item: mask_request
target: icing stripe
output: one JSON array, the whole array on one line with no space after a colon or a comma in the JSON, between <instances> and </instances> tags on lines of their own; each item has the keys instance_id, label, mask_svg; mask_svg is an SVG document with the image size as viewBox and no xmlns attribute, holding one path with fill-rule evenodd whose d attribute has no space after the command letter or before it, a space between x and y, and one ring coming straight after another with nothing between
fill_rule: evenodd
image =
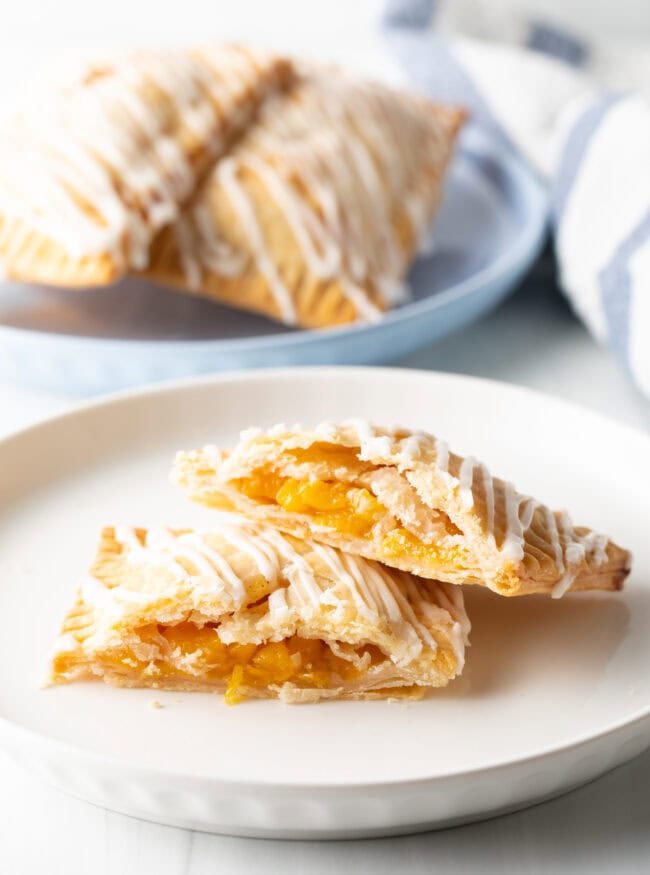
<instances>
[{"instance_id":1,"label":"icing stripe","mask_svg":"<svg viewBox=\"0 0 650 875\"><path fill-rule=\"evenodd\" d=\"M61 84L31 109L27 103L22 114L9 121L0 132L0 213L10 220L20 219L32 229L61 244L72 257L109 255L119 269L146 267L151 240L159 229L174 220L211 160L225 145L224 134L236 124L243 124L254 107L256 96L278 85L273 79L274 62L271 58L259 60L235 47L223 46L197 51L175 52L140 52L82 70L72 81Z\"/></svg>"},{"instance_id":2,"label":"icing stripe","mask_svg":"<svg viewBox=\"0 0 650 875\"><path fill-rule=\"evenodd\" d=\"M150 605L157 612L157 604L173 604L174 592L183 593L183 605L189 597L201 613L203 596L219 595L225 606L244 607L246 596L246 582L220 552L205 542L207 538L221 538L253 561L256 571L276 587L269 596L268 609L274 622L288 621L296 612L305 619L317 615L324 605L330 605L344 618L348 617L351 606L363 618L381 630L387 627L399 644L398 662L410 662L425 646L435 650L436 642L427 624L433 628L441 623L446 627L459 660L463 658L464 641L454 638L453 625L467 626L461 595L453 603L437 584L416 583L414 578L404 572L390 572L379 564L311 541L303 542L308 553L304 555L295 546L296 542L274 529L258 525L238 516L216 511L213 516L214 524L209 531L176 534L164 528L148 529L143 545L134 529L122 526L115 529L115 539L121 544L123 560L145 568L144 578L136 573L131 588L128 570L119 585L108 586L97 578L87 577L80 586L84 602L102 611L97 619L110 625L127 622L131 606L140 605L140 611ZM156 567L163 567L172 579L156 578ZM190 574L182 560L191 564L194 571ZM90 641L95 646L98 639L96 633ZM288 586L281 585L281 579L288 581Z\"/></svg>"},{"instance_id":3,"label":"icing stripe","mask_svg":"<svg viewBox=\"0 0 650 875\"><path fill-rule=\"evenodd\" d=\"M349 419L339 424L321 423L312 432L296 425L292 430L280 425L266 431L252 430L241 435L239 444L228 457L215 466L220 489L226 489L230 477L250 473L249 458L259 458L257 444L273 441L276 447L275 456L295 447L305 448L327 439L332 445L354 448L358 459L379 466L394 466L411 486L410 471L429 471L441 479L450 493L448 498L441 496L439 506L434 506L421 489L417 489L419 497L434 510L449 511L450 518L463 530L463 514L470 514L479 522L496 553L504 563L522 563L528 551L532 557L537 549L552 558L562 578L556 590L560 592L570 585L584 564L597 567L608 561L607 547L610 542L607 536L591 532L580 536L567 513L556 514L534 498L518 492L511 483L493 478L486 466L471 456L463 458L453 455L445 441L421 432L413 433L376 428L363 420ZM460 499L461 511L453 511L452 495Z\"/></svg>"},{"instance_id":4,"label":"icing stripe","mask_svg":"<svg viewBox=\"0 0 650 875\"><path fill-rule=\"evenodd\" d=\"M179 236L188 284L192 284L197 273L195 260L222 276L233 276L232 259L225 254L222 267L217 248L219 233L206 208L214 185L222 187L239 220L255 269L264 275L284 322L296 322L291 289L281 277L257 218L257 209L244 177L253 173L267 191L286 222L309 272L318 280L337 282L362 319L376 319L382 310L371 299L370 288L384 305L396 304L407 295L403 278L407 256L393 227L406 211L416 243L424 235L453 138L442 119L419 99L396 94L385 86L349 79L339 71L308 69L294 92L268 99L247 135L226 160L220 162L204 186L197 208L203 210L201 229L192 243Z\"/></svg>"}]
</instances>

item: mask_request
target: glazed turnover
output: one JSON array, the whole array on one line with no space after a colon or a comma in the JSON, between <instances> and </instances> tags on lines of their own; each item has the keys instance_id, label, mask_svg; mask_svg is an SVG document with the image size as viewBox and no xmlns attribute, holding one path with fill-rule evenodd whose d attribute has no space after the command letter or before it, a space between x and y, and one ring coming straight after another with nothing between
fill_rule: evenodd
<instances>
[{"instance_id":1,"label":"glazed turnover","mask_svg":"<svg viewBox=\"0 0 650 875\"><path fill-rule=\"evenodd\" d=\"M405 275L414 255L425 241L442 192L442 181L464 113L457 109L431 104L422 98L398 93L383 85L353 78L333 69L301 68L292 87L269 96L253 123L228 155L216 163L187 209L154 243L148 275L170 285L199 292L232 305L261 312L288 323L316 327L373 319L406 297Z\"/></svg>"},{"instance_id":2,"label":"glazed turnover","mask_svg":"<svg viewBox=\"0 0 650 875\"><path fill-rule=\"evenodd\" d=\"M443 686L462 670L468 625L460 589L420 579L312 541L300 540L234 515L217 514L210 531L105 528L94 565L80 586L76 601L65 619L52 664L53 683L100 677L112 685L223 692L229 704L246 697L277 697L289 702L307 702L325 698L373 698L398 695L416 697L424 688Z\"/></svg>"},{"instance_id":3,"label":"glazed turnover","mask_svg":"<svg viewBox=\"0 0 650 875\"><path fill-rule=\"evenodd\" d=\"M238 47L210 46L191 50L138 52L90 65L68 81L42 87L37 101L24 100L20 115L8 120L0 130L0 266L10 278L73 287L111 283L129 273L142 272L155 281L300 326L321 327L372 319L405 297L405 272L426 237L441 197L443 181L464 112L329 69L312 67Z\"/></svg>"},{"instance_id":4,"label":"glazed turnover","mask_svg":"<svg viewBox=\"0 0 650 875\"><path fill-rule=\"evenodd\" d=\"M591 589L618 590L629 572L630 555L604 535L574 525L566 512L554 512L536 499L518 492L510 483L492 476L485 466L472 457L464 458L452 452L445 442L426 433L376 428L358 420L336 425L326 423L314 429L276 427L266 431L250 428L231 451L213 446L178 454L172 479L198 501L211 506L234 509L255 520L264 521L298 537L307 537L424 577L456 583L482 584L504 596L544 592L559 597L569 590Z\"/></svg>"},{"instance_id":5,"label":"glazed turnover","mask_svg":"<svg viewBox=\"0 0 650 875\"><path fill-rule=\"evenodd\" d=\"M207 171L251 121L256 109L268 94L285 88L293 75L288 61L230 46L209 46L189 51L140 51L91 64L57 82L42 84L37 100L25 99L19 114L7 120L0 130L0 265L9 277L69 287L111 283L131 270L147 266L151 244L158 231L175 220Z\"/></svg>"}]
</instances>

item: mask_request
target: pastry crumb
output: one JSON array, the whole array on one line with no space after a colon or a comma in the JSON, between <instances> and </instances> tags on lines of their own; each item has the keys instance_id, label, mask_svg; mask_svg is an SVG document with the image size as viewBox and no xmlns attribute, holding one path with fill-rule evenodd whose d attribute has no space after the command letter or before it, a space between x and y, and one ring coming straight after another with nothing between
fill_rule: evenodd
<instances>
[{"instance_id":1,"label":"pastry crumb","mask_svg":"<svg viewBox=\"0 0 650 875\"><path fill-rule=\"evenodd\" d=\"M154 699L149 701L149 707L150 707L154 709L161 709L164 707L162 703L158 700Z\"/></svg>"}]
</instances>

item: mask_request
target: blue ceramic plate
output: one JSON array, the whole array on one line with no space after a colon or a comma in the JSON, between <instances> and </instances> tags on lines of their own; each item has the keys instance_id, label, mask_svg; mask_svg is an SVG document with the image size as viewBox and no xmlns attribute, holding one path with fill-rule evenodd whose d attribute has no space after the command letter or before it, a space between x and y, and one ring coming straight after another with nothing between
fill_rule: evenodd
<instances>
[{"instance_id":1,"label":"blue ceramic plate","mask_svg":"<svg viewBox=\"0 0 650 875\"><path fill-rule=\"evenodd\" d=\"M331 364L379 364L394 361L463 327L491 309L516 286L538 254L544 239L547 210L546 197L538 182L522 164L483 133L474 129L467 132L450 174L444 202L435 227L433 253L416 261L411 276L413 299L374 324L319 331L290 330L265 319L134 280L125 281L113 287L79 292L4 283L0 287L0 378L71 394L91 394L167 378L261 366Z\"/></svg>"}]
</instances>

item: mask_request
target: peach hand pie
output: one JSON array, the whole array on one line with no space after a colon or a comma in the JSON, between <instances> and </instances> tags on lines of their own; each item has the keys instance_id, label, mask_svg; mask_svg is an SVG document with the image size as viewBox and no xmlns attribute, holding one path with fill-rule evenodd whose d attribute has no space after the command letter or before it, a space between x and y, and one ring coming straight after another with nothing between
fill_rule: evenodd
<instances>
[{"instance_id":1,"label":"peach hand pie","mask_svg":"<svg viewBox=\"0 0 650 875\"><path fill-rule=\"evenodd\" d=\"M417 696L426 687L442 687L462 670L468 625L460 588L425 580L313 541L297 539L235 515L217 514L210 531L105 528L94 565L80 586L75 603L65 618L52 663L51 678L53 684L98 677L119 686L224 692L230 704L246 697L276 697L288 702L310 702L325 698L374 698L392 696Z\"/></svg>"},{"instance_id":2,"label":"peach hand pie","mask_svg":"<svg viewBox=\"0 0 650 875\"><path fill-rule=\"evenodd\" d=\"M45 87L0 129L0 268L10 278L67 287L95 286L114 282L129 273L142 273L155 281L303 327L324 327L374 318L404 297L406 270L427 233L440 199L443 179L464 114L461 110L347 76L329 68L305 67L289 60L232 46L210 46L188 50L137 52L88 66L68 81Z\"/></svg>"},{"instance_id":3,"label":"peach hand pie","mask_svg":"<svg viewBox=\"0 0 650 875\"><path fill-rule=\"evenodd\" d=\"M336 70L312 68L300 71L292 88L277 92L264 102L255 120L232 150L215 164L186 211L154 241L147 275L171 286L195 291L236 307L254 310L290 324L315 328L375 318L405 297L404 275L429 228L441 196L442 182L464 114L457 108L431 104L422 98L398 93L382 85L351 78Z\"/></svg>"},{"instance_id":4,"label":"peach hand pie","mask_svg":"<svg viewBox=\"0 0 650 875\"><path fill-rule=\"evenodd\" d=\"M291 77L291 65L285 60L230 46L210 46L186 51L140 51L90 65L54 84L43 83L34 100L26 99L20 114L9 119L0 131L0 266L10 278L70 287L99 285L113 282L128 271L146 267L153 238L161 228L174 221L203 176L251 120L259 104L271 92L284 89Z\"/></svg>"},{"instance_id":5,"label":"peach hand pie","mask_svg":"<svg viewBox=\"0 0 650 875\"><path fill-rule=\"evenodd\" d=\"M236 510L255 520L267 522L290 534L318 541L420 576L460 584L481 584L505 596L542 592L559 597L569 590L620 590L629 571L630 554L604 535L574 525L566 512L555 512L536 499L518 492L510 483L492 476L478 460L452 453L445 442L425 433L377 428L360 421L349 421L339 425L323 424L312 430L277 426L267 431L252 429L242 433L239 443L231 451L212 447L178 454L172 477L195 500L211 506Z\"/></svg>"}]
</instances>

